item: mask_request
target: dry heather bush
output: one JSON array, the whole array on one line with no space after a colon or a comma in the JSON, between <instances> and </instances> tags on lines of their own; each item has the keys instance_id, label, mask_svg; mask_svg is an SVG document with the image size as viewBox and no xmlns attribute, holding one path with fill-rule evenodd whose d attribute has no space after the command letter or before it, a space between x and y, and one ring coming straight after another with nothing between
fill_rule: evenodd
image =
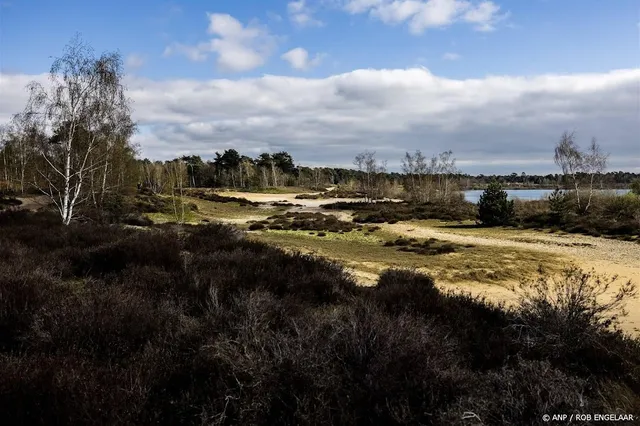
<instances>
[{"instance_id":1,"label":"dry heather bush","mask_svg":"<svg viewBox=\"0 0 640 426\"><path fill-rule=\"evenodd\" d=\"M65 227L43 215L0 215L0 402L3 424L66 425L161 425L244 424L271 425L539 424L543 412L640 412L640 343L608 329L607 315L587 303L591 313L559 300L590 301L588 285L569 287L586 297L555 298L554 293L534 293L520 310L491 305L475 297L438 291L432 278L411 271L393 270L383 273L377 286L360 289L340 265L245 240L237 229L223 225L155 227L143 231L85 224ZM571 347L559 340L579 332Z\"/></svg>"},{"instance_id":2,"label":"dry heather bush","mask_svg":"<svg viewBox=\"0 0 640 426\"><path fill-rule=\"evenodd\" d=\"M637 339L630 339L617 330L620 318L627 314L624 307L629 298L637 297L636 285L629 281L621 283L616 291L612 291L612 286L618 283L616 278L585 271L571 264L558 276L550 276L542 272L538 278L523 280L516 290L519 294L520 304L513 327L517 334L517 341L523 346L528 357L548 360L555 365L565 366L575 374L586 376L595 374L621 378L636 390L640 390L640 370L627 370L628 366L640 362Z\"/></svg>"},{"instance_id":3,"label":"dry heather bush","mask_svg":"<svg viewBox=\"0 0 640 426\"><path fill-rule=\"evenodd\" d=\"M353 221L359 223L380 223L389 222L398 223L396 221L417 219L421 220L430 219L436 219L450 221L472 220L476 218L477 208L475 204L465 201L463 198L455 196L448 200L440 200L424 203L392 202L378 202L374 203L354 202L339 202L320 205L325 209L352 210L356 211Z\"/></svg>"},{"instance_id":4,"label":"dry heather bush","mask_svg":"<svg viewBox=\"0 0 640 426\"><path fill-rule=\"evenodd\" d=\"M630 281L622 282L615 294L610 294L613 285L617 284L618 276L597 275L594 271L585 271L574 265L565 268L559 276L550 276L543 273L537 278L522 281L517 288L520 300L519 316L524 325L530 332L530 338L542 327L547 327L547 331L554 330L557 334L557 338L572 346L575 339L581 339L590 334L616 327L619 323L619 318L626 315L624 307L628 299L637 296L636 286ZM552 336L541 337L548 341Z\"/></svg>"},{"instance_id":5,"label":"dry heather bush","mask_svg":"<svg viewBox=\"0 0 640 426\"><path fill-rule=\"evenodd\" d=\"M640 236L640 197L634 194L619 195L607 194L597 194L593 196L589 210L579 212L575 210L575 195L571 193L559 193L548 206L545 210L545 201L525 201L515 205L520 224L526 227L548 228L555 227L568 232L589 234L593 236L610 235L615 236L636 237Z\"/></svg>"}]
</instances>

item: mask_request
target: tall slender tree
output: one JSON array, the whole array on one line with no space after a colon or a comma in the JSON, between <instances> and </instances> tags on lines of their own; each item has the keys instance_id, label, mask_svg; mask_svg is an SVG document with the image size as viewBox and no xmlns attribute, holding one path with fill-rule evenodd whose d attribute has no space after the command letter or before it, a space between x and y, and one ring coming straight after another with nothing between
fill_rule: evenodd
<instances>
[{"instance_id":1,"label":"tall slender tree","mask_svg":"<svg viewBox=\"0 0 640 426\"><path fill-rule=\"evenodd\" d=\"M46 170L38 170L39 175L46 183L38 188L51 199L56 206L64 224L69 224L74 216L76 207L90 197L91 191L87 181L93 171L109 169L109 144L121 122L130 116L130 100L126 98L123 83L123 64L120 54L115 52L105 53L96 58L91 48L77 35L66 47L62 56L55 59L50 71L50 81L47 86L34 81L27 86L30 96L25 112L26 116L33 120L38 120L42 128L57 129L55 143L40 152L45 161Z\"/></svg>"},{"instance_id":2,"label":"tall slender tree","mask_svg":"<svg viewBox=\"0 0 640 426\"><path fill-rule=\"evenodd\" d=\"M581 207L578 174L582 168L583 160L582 154L575 140L575 132L571 132L565 131L556 145L554 153L554 162L561 168L565 179L569 176L572 180L575 191L578 211Z\"/></svg>"}]
</instances>

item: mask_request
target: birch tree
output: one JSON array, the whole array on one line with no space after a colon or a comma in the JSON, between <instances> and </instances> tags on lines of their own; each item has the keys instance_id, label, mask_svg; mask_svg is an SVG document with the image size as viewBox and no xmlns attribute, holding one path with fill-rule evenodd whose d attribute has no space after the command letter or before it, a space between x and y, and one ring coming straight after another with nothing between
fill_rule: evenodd
<instances>
[{"instance_id":1,"label":"birch tree","mask_svg":"<svg viewBox=\"0 0 640 426\"><path fill-rule=\"evenodd\" d=\"M609 154L603 152L595 138L593 138L586 152L582 154L582 171L587 174L589 181L589 195L587 203L584 210L585 212L590 208L594 189L594 180L597 175L601 174L606 170Z\"/></svg>"},{"instance_id":2,"label":"birch tree","mask_svg":"<svg viewBox=\"0 0 640 426\"><path fill-rule=\"evenodd\" d=\"M175 160L166 163L166 172L171 191L171 196L174 214L174 217L177 223L182 224L185 222L184 183L186 181L188 181L188 176L185 162L181 160Z\"/></svg>"},{"instance_id":3,"label":"birch tree","mask_svg":"<svg viewBox=\"0 0 640 426\"><path fill-rule=\"evenodd\" d=\"M582 154L578 145L575 140L575 132L571 132L565 131L556 145L553 159L558 167L562 168L562 173L565 177L569 176L573 182L573 186L576 193L576 202L579 211L581 206L580 201L580 183L578 177L583 165L583 161Z\"/></svg>"},{"instance_id":4,"label":"birch tree","mask_svg":"<svg viewBox=\"0 0 640 426\"><path fill-rule=\"evenodd\" d=\"M365 195L365 202L370 203L375 199L380 198L384 195L385 189L383 182L384 174L386 171L386 162L378 163L375 156L375 151L366 151L355 156L353 163L362 174L360 180L360 185L362 190Z\"/></svg>"},{"instance_id":5,"label":"birch tree","mask_svg":"<svg viewBox=\"0 0 640 426\"><path fill-rule=\"evenodd\" d=\"M11 190L11 185L9 175L11 157L8 152L9 150L9 138L10 132L9 125L5 124L6 125L0 125L0 150L2 155L3 181L3 186L0 186L0 192L4 189ZM2 187L6 185L6 189Z\"/></svg>"},{"instance_id":6,"label":"birch tree","mask_svg":"<svg viewBox=\"0 0 640 426\"><path fill-rule=\"evenodd\" d=\"M420 150L417 150L414 155L414 170L417 176L419 191L418 197L419 201L423 203L429 200L430 186L428 180L431 178L428 176L429 170L426 158L421 152Z\"/></svg>"},{"instance_id":7,"label":"birch tree","mask_svg":"<svg viewBox=\"0 0 640 426\"><path fill-rule=\"evenodd\" d=\"M423 203L429 200L431 188L430 181L431 178L429 165L426 158L421 152L420 150L416 150L414 154L407 152L402 160L402 170L408 177L409 194L411 200Z\"/></svg>"},{"instance_id":8,"label":"birch tree","mask_svg":"<svg viewBox=\"0 0 640 426\"><path fill-rule=\"evenodd\" d=\"M407 177L405 180L407 183L408 188L406 188L406 191L409 195L409 199L413 200L413 201L417 200L418 188L417 184L416 169L414 158L409 152L406 152L405 155L401 161L401 170Z\"/></svg>"},{"instance_id":9,"label":"birch tree","mask_svg":"<svg viewBox=\"0 0 640 426\"><path fill-rule=\"evenodd\" d=\"M453 152L451 150L439 153L439 159L440 171L444 178L444 185L443 198L446 200L449 196L449 181L451 176L457 173L457 169L455 164L457 160L453 156Z\"/></svg>"},{"instance_id":10,"label":"birch tree","mask_svg":"<svg viewBox=\"0 0 640 426\"><path fill-rule=\"evenodd\" d=\"M91 48L77 36L65 48L63 55L55 60L50 71L50 82L46 86L34 81L27 86L30 95L25 114L31 118L40 120L44 128L57 131L55 148L41 152L48 170L38 170L39 174L47 184L37 187L51 199L57 208L65 225L71 222L78 206L89 198L87 179L94 170L108 168L108 147L103 146L109 138L105 133L105 129L116 126L115 120L119 120L128 115L129 100L125 97L122 83L123 67L121 56L117 53L105 53L96 59Z\"/></svg>"}]
</instances>

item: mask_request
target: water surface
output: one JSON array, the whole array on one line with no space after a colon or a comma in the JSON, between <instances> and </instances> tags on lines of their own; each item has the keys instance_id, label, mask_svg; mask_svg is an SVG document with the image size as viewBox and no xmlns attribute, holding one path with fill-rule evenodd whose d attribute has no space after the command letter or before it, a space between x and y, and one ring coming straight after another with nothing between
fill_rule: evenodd
<instances>
[{"instance_id":1,"label":"water surface","mask_svg":"<svg viewBox=\"0 0 640 426\"><path fill-rule=\"evenodd\" d=\"M537 200L545 198L555 190L549 189L529 189L511 190L507 189L506 191L509 199L518 199L527 201L530 200ZM470 190L466 191L463 191L466 200L470 202L477 203L484 190ZM597 192L610 193L616 193L620 195L624 195L630 191L629 189L620 189L616 190L607 190L599 191Z\"/></svg>"}]
</instances>

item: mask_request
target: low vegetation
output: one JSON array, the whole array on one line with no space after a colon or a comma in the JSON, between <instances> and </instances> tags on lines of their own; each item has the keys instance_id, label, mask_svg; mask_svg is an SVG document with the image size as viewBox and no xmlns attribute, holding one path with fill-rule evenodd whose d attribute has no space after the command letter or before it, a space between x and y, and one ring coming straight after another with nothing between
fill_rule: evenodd
<instances>
[{"instance_id":1,"label":"low vegetation","mask_svg":"<svg viewBox=\"0 0 640 426\"><path fill-rule=\"evenodd\" d=\"M262 203L251 201L245 198L226 196L220 195L210 190L194 189L187 189L183 192L186 196L214 202L219 203L239 203L241 206L246 205L256 207Z\"/></svg>"},{"instance_id":2,"label":"low vegetation","mask_svg":"<svg viewBox=\"0 0 640 426\"><path fill-rule=\"evenodd\" d=\"M640 197L632 193L624 195L597 195L593 197L591 207L587 212L579 213L574 209L575 199L572 193L557 191L546 201L526 202L516 206L518 222L522 227L558 230L573 233L581 233L596 236L603 235L627 239L640 239Z\"/></svg>"},{"instance_id":3,"label":"low vegetation","mask_svg":"<svg viewBox=\"0 0 640 426\"><path fill-rule=\"evenodd\" d=\"M377 202L373 203L355 202L339 202L322 205L321 207L325 209L336 210L354 210L356 213L353 220L360 223L395 223L399 221L403 221L415 219L421 220L430 219L436 219L448 221L458 221L475 219L477 214L477 208L475 204L466 201L461 197L452 197L448 200L441 200L433 202L418 203L402 202Z\"/></svg>"},{"instance_id":4,"label":"low vegetation","mask_svg":"<svg viewBox=\"0 0 640 426\"><path fill-rule=\"evenodd\" d=\"M315 200L320 199L343 198L349 198L360 199L365 198L365 193L344 188L339 187L326 191L312 194L306 193L296 195L295 199L311 199Z\"/></svg>"},{"instance_id":5,"label":"low vegetation","mask_svg":"<svg viewBox=\"0 0 640 426\"><path fill-rule=\"evenodd\" d=\"M285 201L281 201L279 202L275 202L271 203L272 206L277 207L302 207L302 205L300 204L296 204Z\"/></svg>"},{"instance_id":6,"label":"low vegetation","mask_svg":"<svg viewBox=\"0 0 640 426\"><path fill-rule=\"evenodd\" d=\"M537 292L519 309L506 309L466 295L441 293L430 277L405 270L390 270L382 274L376 287L362 288L337 264L306 255L290 253L245 238L237 229L222 225L153 227L146 231L86 223L63 226L56 216L17 211L0 214L0 397L6 424L132 425L137 424L328 424L351 425L374 424L543 424L541 413L613 412L636 413L640 410L640 343L616 332L601 313L576 315L592 308L594 295L564 279L559 284L568 291L572 305ZM582 336L563 346L557 336L568 335L576 329ZM597 282L597 277L586 277L587 284Z\"/></svg>"},{"instance_id":7,"label":"low vegetation","mask_svg":"<svg viewBox=\"0 0 640 426\"><path fill-rule=\"evenodd\" d=\"M15 198L5 195L0 192L0 211L13 207L21 205L22 203L21 201Z\"/></svg>"},{"instance_id":8,"label":"low vegetation","mask_svg":"<svg viewBox=\"0 0 640 426\"><path fill-rule=\"evenodd\" d=\"M400 238L388 241L384 243L384 247L398 247L399 251L416 253L422 255L435 255L453 253L465 248L471 248L475 246L471 245L461 245L439 240L432 238L427 239L421 242L414 238Z\"/></svg>"},{"instance_id":9,"label":"low vegetation","mask_svg":"<svg viewBox=\"0 0 640 426\"><path fill-rule=\"evenodd\" d=\"M289 212L285 214L270 216L265 220L258 222L251 222L249 229L254 230L266 229L279 230L321 231L336 232L350 232L359 227L351 222L342 221L332 215L328 215L320 213L300 212Z\"/></svg>"}]
</instances>

